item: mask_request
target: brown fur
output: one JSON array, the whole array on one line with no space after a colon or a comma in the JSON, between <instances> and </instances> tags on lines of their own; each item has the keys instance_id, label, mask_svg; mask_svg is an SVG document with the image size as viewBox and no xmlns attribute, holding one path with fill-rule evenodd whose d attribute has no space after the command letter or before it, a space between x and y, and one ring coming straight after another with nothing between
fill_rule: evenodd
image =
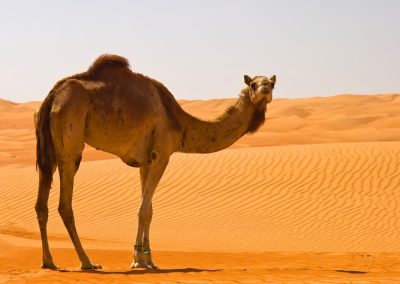
<instances>
[{"instance_id":1,"label":"brown fur","mask_svg":"<svg viewBox=\"0 0 400 284\"><path fill-rule=\"evenodd\" d=\"M179 131L182 129L180 124L178 118L177 112L182 111L183 111L179 104L169 90L160 82L142 74L138 73L134 73L133 72L134 76L139 76L151 82L155 87L158 91L158 95L163 105L174 128Z\"/></svg>"},{"instance_id":2,"label":"brown fur","mask_svg":"<svg viewBox=\"0 0 400 284\"><path fill-rule=\"evenodd\" d=\"M265 114L267 105L265 101L260 102L254 106L254 112L252 118L250 122L247 130L246 133L251 134L255 133L264 123L265 121ZM240 100L246 101L246 104L250 102L249 88L248 87L242 90L242 95L240 96Z\"/></svg>"},{"instance_id":3,"label":"brown fur","mask_svg":"<svg viewBox=\"0 0 400 284\"><path fill-rule=\"evenodd\" d=\"M50 93L46 98L42 104L40 111L37 113L35 113L35 129L37 145L36 146L36 157L37 155L36 165L42 173L44 179L44 183L50 186L52 182L53 170L56 164L56 160L54 150L53 143L50 131L50 116L51 106L55 97Z\"/></svg>"},{"instance_id":4,"label":"brown fur","mask_svg":"<svg viewBox=\"0 0 400 284\"><path fill-rule=\"evenodd\" d=\"M249 126L246 133L250 134L254 133L264 124L265 120L265 107L261 106L255 109L252 119L249 124Z\"/></svg>"},{"instance_id":5,"label":"brown fur","mask_svg":"<svg viewBox=\"0 0 400 284\"><path fill-rule=\"evenodd\" d=\"M105 54L100 56L99 56L89 68L87 73L95 73L104 68L115 67L125 68L129 68L129 63L127 59L123 57L116 55Z\"/></svg>"},{"instance_id":6,"label":"brown fur","mask_svg":"<svg viewBox=\"0 0 400 284\"><path fill-rule=\"evenodd\" d=\"M174 98L173 96L165 86L161 84L157 84L157 87L159 91L159 95L162 103L173 125L175 129L176 130L180 131L182 128L180 124L178 119L177 112L179 110L181 110L181 108Z\"/></svg>"}]
</instances>

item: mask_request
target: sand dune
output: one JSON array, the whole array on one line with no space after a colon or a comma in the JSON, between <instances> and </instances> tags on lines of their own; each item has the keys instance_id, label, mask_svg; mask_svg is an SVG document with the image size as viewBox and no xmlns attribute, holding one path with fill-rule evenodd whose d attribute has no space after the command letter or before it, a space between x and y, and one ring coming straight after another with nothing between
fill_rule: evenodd
<instances>
[{"instance_id":1,"label":"sand dune","mask_svg":"<svg viewBox=\"0 0 400 284\"><path fill-rule=\"evenodd\" d=\"M296 271L305 270L311 274L300 278L332 283L338 279L346 279L346 271L361 272L350 279L356 280L399 279L399 225L400 145L396 142L357 143L270 147L266 148L233 149L209 155L174 155L154 198L154 213L151 237L156 260L166 269L178 268L168 279L159 275L138 278L148 282L178 279L190 281L233 281L232 273L244 281L250 279L285 283L300 279ZM127 271L136 228L136 213L140 198L138 171L128 167L118 160L84 161L76 178L74 204L77 226L85 247L93 249L90 253L110 271ZM6 248L6 259L10 259L11 251L7 248L18 246L14 250L35 255L36 264L40 262L40 240L33 207L37 185L37 177L33 166L21 167L2 166L0 185L3 195L0 214L0 241ZM54 257L64 267L78 267L79 263L57 211L59 181L56 175L49 203L50 212L49 233L52 247L58 248ZM207 270L186 276L183 267L195 267ZM41 273L35 276L24 274L23 279L46 279L50 275ZM82 279L80 274L69 274L67 279ZM29 260L32 271L39 271L34 262ZM243 269L254 269L243 274ZM291 272L282 272L282 266ZM96 276L98 281L105 280ZM106 249L119 251L102 251Z\"/></svg>"},{"instance_id":2,"label":"sand dune","mask_svg":"<svg viewBox=\"0 0 400 284\"><path fill-rule=\"evenodd\" d=\"M291 283L364 283L379 282L395 283L400 280L400 190L400 95L357 96L344 95L335 97L291 100L275 100L268 111L266 124L258 134L244 137L228 150L206 155L174 154L154 197L154 214L151 233L155 261L164 269L154 275L141 270L129 271L132 246L136 230L136 213L140 202L139 171L127 166L117 159L90 148L85 150L84 160L76 177L73 203L78 231L85 246L94 260L104 264L104 273L78 273L79 262L57 211L59 192L59 180L56 173L49 203L50 216L48 228L55 261L72 273L40 271L40 238L34 209L37 187L37 176L34 165L34 152L33 113L40 103L17 104L0 100L0 186L2 194L0 216L0 281L29 282L103 282L130 283L135 281L151 283L161 282L206 283L213 281L228 282L243 281ZM231 104L234 100L213 100L209 101L181 101L187 111L206 119L214 117Z\"/></svg>"},{"instance_id":3,"label":"sand dune","mask_svg":"<svg viewBox=\"0 0 400 284\"><path fill-rule=\"evenodd\" d=\"M174 155L154 198L154 215L151 237L156 260L169 269L178 268L169 279L179 279L187 281L231 281L235 279L283 282L299 280L298 269L309 270L310 276L301 275L301 279L317 279L321 282L333 283L335 279L348 279L341 274L351 271L361 272L353 280L399 279L399 225L400 145L396 142L373 142L364 143L286 146L263 148L233 149L209 155ZM83 162L76 178L74 205L78 230L86 247L94 249L91 254L111 271L126 271L136 228L136 211L140 200L138 172L117 160ZM40 262L39 235L33 208L37 186L37 177L33 167L3 166L0 184L3 195L0 214L0 242L7 246L5 259L10 260L11 252L8 247L23 246L18 251L35 255L36 265ZM73 247L57 212L59 182L56 175L49 204L50 210L49 232L52 247L65 248ZM57 249L55 257L63 266L78 267L79 263L72 249ZM41 273L35 276L21 273L24 279L37 279L39 284L50 275ZM166 277L142 275L141 282L165 281ZM182 268L187 266L207 269L187 276ZM85 276L70 274L67 283ZM31 270L38 271L34 261L29 261ZM105 249L124 250L120 252L101 252ZM52 280L61 280L51 272ZM243 274L243 267L253 270ZM282 273L282 266L291 272ZM98 282L105 279L97 276ZM225 271L209 272L213 269Z\"/></svg>"},{"instance_id":4,"label":"sand dune","mask_svg":"<svg viewBox=\"0 0 400 284\"><path fill-rule=\"evenodd\" d=\"M208 155L195 155L175 154L157 190L154 200L154 216L152 228L152 240L155 249L174 251L219 251L242 252L250 251L343 252L399 252L400 213L399 209L400 195L400 143L364 143L290 146L238 150L234 149ZM82 238L106 240L128 246L132 244L136 228L136 212L140 199L139 175L137 170L128 167L118 160L84 162L76 176L74 203L75 213ZM33 206L35 199L37 177L33 167L18 168L2 167L3 176L0 186L3 190L0 231L19 236L38 232ZM49 233L56 236L67 235L57 212L59 188L59 181L56 175L50 201ZM18 214L13 213L18 207Z\"/></svg>"}]
</instances>

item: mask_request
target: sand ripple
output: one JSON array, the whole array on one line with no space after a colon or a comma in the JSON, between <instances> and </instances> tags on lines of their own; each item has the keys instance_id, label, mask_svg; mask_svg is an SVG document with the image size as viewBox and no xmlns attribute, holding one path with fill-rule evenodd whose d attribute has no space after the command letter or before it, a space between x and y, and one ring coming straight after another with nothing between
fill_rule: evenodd
<instances>
[{"instance_id":1,"label":"sand ripple","mask_svg":"<svg viewBox=\"0 0 400 284\"><path fill-rule=\"evenodd\" d=\"M251 251L400 251L400 225L399 207L400 197L400 144L395 142L334 144L235 149L207 155L174 154L154 198L154 213L151 237L154 248L161 250ZM128 246L133 243L136 229L136 213L140 202L139 171L128 167L118 160L83 162L76 178L73 204L79 232L82 238L120 242ZM0 231L20 236L22 229L38 236L34 208L37 183L37 176L33 167L15 168L8 166L2 168L2 178L0 182L2 193L0 219ZM59 193L59 180L56 174L49 204L50 210L49 231L52 236L68 236L57 212Z\"/></svg>"}]
</instances>

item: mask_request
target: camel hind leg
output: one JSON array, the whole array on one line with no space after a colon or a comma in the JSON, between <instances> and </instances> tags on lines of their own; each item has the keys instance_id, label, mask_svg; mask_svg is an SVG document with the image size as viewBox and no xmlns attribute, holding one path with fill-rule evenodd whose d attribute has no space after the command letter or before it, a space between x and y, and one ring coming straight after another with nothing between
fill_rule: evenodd
<instances>
[{"instance_id":1,"label":"camel hind leg","mask_svg":"<svg viewBox=\"0 0 400 284\"><path fill-rule=\"evenodd\" d=\"M49 126L50 124L49 115L52 104L53 98L50 94L42 104L39 112L35 112L34 117L36 138L37 146L36 144L37 167L39 175L39 180L38 193L35 208L40 229L43 253L42 254L42 268L56 269L58 268L54 263L50 252L47 233L48 211L48 200L52 182L53 175L56 169L56 160L54 154L54 150Z\"/></svg>"},{"instance_id":2,"label":"camel hind leg","mask_svg":"<svg viewBox=\"0 0 400 284\"><path fill-rule=\"evenodd\" d=\"M84 147L84 138L86 117L89 100L84 88L76 80L70 80L65 83L60 91L59 96L55 98L54 104L57 106L53 108L51 115L51 129L60 177L60 197L58 210L60 215L82 263L82 269L94 269L101 268L101 266L90 261L82 246L76 229L74 216L72 206L72 202L74 181L74 177L79 167Z\"/></svg>"},{"instance_id":3,"label":"camel hind leg","mask_svg":"<svg viewBox=\"0 0 400 284\"><path fill-rule=\"evenodd\" d=\"M101 265L91 262L89 258L85 252L80 241L79 237L77 233L72 205L73 189L74 176L77 170L80 159L80 156L77 156L75 161L63 161L59 163L60 181L60 197L58 210L61 217L71 239L74 245L76 251L81 261L82 265L82 269L96 269L101 268Z\"/></svg>"},{"instance_id":4,"label":"camel hind leg","mask_svg":"<svg viewBox=\"0 0 400 284\"><path fill-rule=\"evenodd\" d=\"M39 186L37 199L36 203L35 208L40 229L42 244L42 248L43 252L42 257L42 268L57 269L57 265L53 261L49 247L47 233L48 209L48 200L51 187L51 181L47 180L39 168ZM52 166L54 174L55 166L55 162Z\"/></svg>"}]
</instances>

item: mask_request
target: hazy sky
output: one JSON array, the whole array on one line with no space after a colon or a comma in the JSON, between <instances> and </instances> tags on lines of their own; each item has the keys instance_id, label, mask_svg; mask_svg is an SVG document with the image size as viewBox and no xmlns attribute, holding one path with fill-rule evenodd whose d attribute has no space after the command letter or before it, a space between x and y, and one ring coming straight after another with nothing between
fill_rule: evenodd
<instances>
[{"instance_id":1,"label":"hazy sky","mask_svg":"<svg viewBox=\"0 0 400 284\"><path fill-rule=\"evenodd\" d=\"M288 98L335 95L341 93L377 93L400 92L400 1L393 0L303 1L188 1L98 1L0 1L0 98L16 101L42 100L57 80L69 75L86 70L95 58L102 53L118 54L128 58L133 70L150 76L164 83L177 98L198 99L236 97L243 86L243 75L278 75L275 96Z\"/></svg>"}]
</instances>

